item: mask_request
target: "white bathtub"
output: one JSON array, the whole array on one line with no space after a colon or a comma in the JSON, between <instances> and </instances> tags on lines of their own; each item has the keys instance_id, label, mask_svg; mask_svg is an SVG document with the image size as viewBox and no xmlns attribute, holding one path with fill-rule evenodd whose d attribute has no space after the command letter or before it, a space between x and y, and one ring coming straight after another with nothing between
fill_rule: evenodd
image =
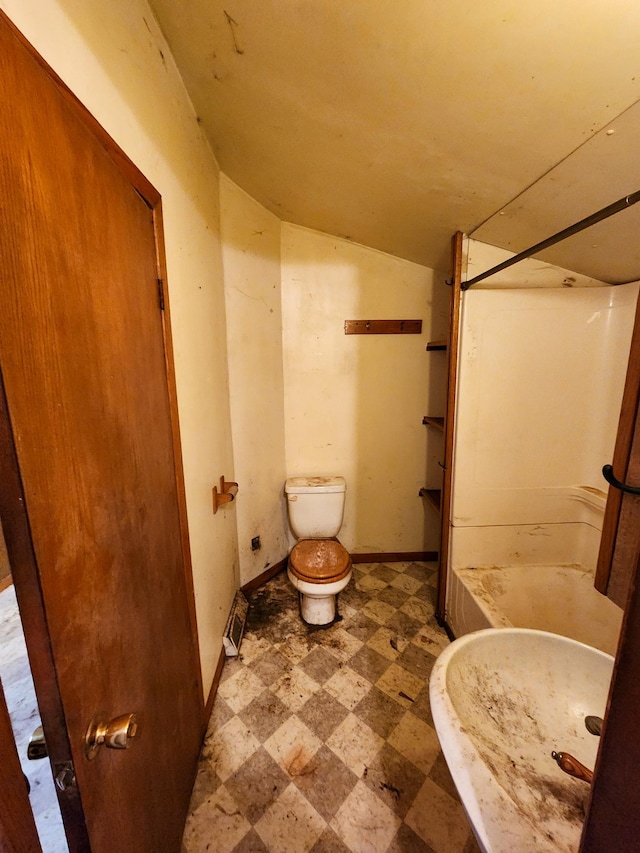
<instances>
[{"instance_id":1,"label":"white bathtub","mask_svg":"<svg viewBox=\"0 0 640 853\"><path fill-rule=\"evenodd\" d=\"M512 627L533 628L567 636L615 656L623 611L593 587L593 572L578 565L550 566L546 565L518 566L509 567L461 568L452 570L449 581L447 621L456 637L479 629L491 627Z\"/></svg>"}]
</instances>

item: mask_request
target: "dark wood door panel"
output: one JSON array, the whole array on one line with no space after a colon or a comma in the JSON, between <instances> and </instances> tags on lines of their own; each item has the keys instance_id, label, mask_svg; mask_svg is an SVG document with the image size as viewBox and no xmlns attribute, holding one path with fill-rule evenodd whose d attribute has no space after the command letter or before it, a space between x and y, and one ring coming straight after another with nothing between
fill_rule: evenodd
<instances>
[{"instance_id":1,"label":"dark wood door panel","mask_svg":"<svg viewBox=\"0 0 640 853\"><path fill-rule=\"evenodd\" d=\"M0 849L5 853L42 853L30 804L26 784L22 772L1 682L0 683L0 759L2 770L0 777Z\"/></svg>"},{"instance_id":2,"label":"dark wood door panel","mask_svg":"<svg viewBox=\"0 0 640 853\"><path fill-rule=\"evenodd\" d=\"M186 578L162 317L158 296L158 263L153 212L44 69L5 26L0 26L0 81L4 106L0 118L0 299L0 359L15 450L56 676L92 850L177 851L201 736L202 705ZM85 759L83 739L91 718L98 713L110 718L129 711L138 714L139 732L128 751L101 751L93 762ZM45 729L61 721L43 719Z\"/></svg>"}]
</instances>

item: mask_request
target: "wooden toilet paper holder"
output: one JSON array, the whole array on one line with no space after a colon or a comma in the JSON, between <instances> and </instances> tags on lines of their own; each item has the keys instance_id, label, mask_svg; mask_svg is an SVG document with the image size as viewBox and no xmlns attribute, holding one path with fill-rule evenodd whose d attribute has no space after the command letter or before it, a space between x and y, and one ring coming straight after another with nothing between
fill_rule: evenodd
<instances>
[{"instance_id":1,"label":"wooden toilet paper holder","mask_svg":"<svg viewBox=\"0 0 640 853\"><path fill-rule=\"evenodd\" d=\"M225 481L224 476L220 476L220 491L215 485L212 490L213 513L215 514L219 507L234 500L238 492L238 484L234 482Z\"/></svg>"}]
</instances>

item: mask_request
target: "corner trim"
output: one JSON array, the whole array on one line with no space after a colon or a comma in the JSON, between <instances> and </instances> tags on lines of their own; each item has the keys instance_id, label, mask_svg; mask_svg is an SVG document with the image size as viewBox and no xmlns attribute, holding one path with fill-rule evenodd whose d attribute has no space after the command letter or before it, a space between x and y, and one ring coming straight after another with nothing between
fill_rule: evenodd
<instances>
[{"instance_id":1,"label":"corner trim","mask_svg":"<svg viewBox=\"0 0 640 853\"><path fill-rule=\"evenodd\" d=\"M413 552L379 552L350 554L352 564L363 563L402 562L417 561L434 562L438 560L438 551L417 551ZM287 566L288 557L285 557L239 588L245 595L253 592L264 585Z\"/></svg>"},{"instance_id":2,"label":"corner trim","mask_svg":"<svg viewBox=\"0 0 640 853\"><path fill-rule=\"evenodd\" d=\"M223 669L226 658L225 650L223 645L220 652L216 668L209 693L204 709L203 722L203 739L212 713L214 702L220 682Z\"/></svg>"},{"instance_id":3,"label":"corner trim","mask_svg":"<svg viewBox=\"0 0 640 853\"><path fill-rule=\"evenodd\" d=\"M244 594L251 593L265 584L286 567L288 561L288 557L286 557L268 568L259 575L243 585L240 589Z\"/></svg>"},{"instance_id":4,"label":"corner trim","mask_svg":"<svg viewBox=\"0 0 640 853\"><path fill-rule=\"evenodd\" d=\"M432 562L438 560L438 551L417 551L415 552L388 552L358 553L350 555L352 563L373 563L390 562L419 561Z\"/></svg>"}]
</instances>

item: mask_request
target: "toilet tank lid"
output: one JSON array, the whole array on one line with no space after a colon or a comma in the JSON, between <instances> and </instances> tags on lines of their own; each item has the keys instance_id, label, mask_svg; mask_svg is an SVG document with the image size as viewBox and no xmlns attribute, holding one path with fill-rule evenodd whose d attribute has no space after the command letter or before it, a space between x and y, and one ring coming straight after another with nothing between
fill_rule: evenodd
<instances>
[{"instance_id":1,"label":"toilet tank lid","mask_svg":"<svg viewBox=\"0 0 640 853\"><path fill-rule=\"evenodd\" d=\"M342 492L346 491L346 482L343 476L330 476L326 477L318 476L312 477L295 477L287 479L285 483L285 493L290 494L319 493L325 493Z\"/></svg>"}]
</instances>

